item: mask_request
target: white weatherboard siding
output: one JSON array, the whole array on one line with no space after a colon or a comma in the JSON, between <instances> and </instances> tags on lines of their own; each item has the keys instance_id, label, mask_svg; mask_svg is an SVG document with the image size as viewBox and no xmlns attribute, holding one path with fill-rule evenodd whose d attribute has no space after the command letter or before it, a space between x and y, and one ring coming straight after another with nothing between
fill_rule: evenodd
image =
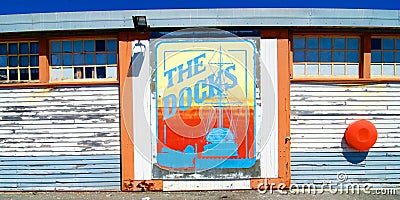
<instances>
[{"instance_id":1,"label":"white weatherboard siding","mask_svg":"<svg viewBox=\"0 0 400 200\"><path fill-rule=\"evenodd\" d=\"M400 84L396 83L380 84L327 84L305 83L291 83L291 90L291 156L292 184L307 184L327 182L337 183L337 174L343 171L347 176L346 184L367 184L373 187L400 187ZM376 126L378 133L378 140L369 152L361 153L349 148L343 138L347 125L359 119L366 119L370 121Z\"/></svg>"},{"instance_id":2,"label":"white weatherboard siding","mask_svg":"<svg viewBox=\"0 0 400 200\"><path fill-rule=\"evenodd\" d=\"M119 119L119 88L115 86L95 86L91 87L60 87L52 89L0 89L0 190L120 190L120 152Z\"/></svg>"}]
</instances>

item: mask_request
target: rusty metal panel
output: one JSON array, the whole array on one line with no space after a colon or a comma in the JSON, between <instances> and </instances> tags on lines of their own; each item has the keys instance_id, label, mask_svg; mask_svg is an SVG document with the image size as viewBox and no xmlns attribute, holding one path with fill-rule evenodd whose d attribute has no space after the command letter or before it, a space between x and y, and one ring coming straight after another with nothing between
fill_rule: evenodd
<instances>
[{"instance_id":1,"label":"rusty metal panel","mask_svg":"<svg viewBox=\"0 0 400 200\"><path fill-rule=\"evenodd\" d=\"M292 184L314 184L338 181L338 174L343 172L346 176L345 184L367 184L373 187L400 187L400 167L400 128L400 100L399 96L400 84L396 83L378 84L333 84L311 83L291 83L291 156ZM375 145L367 152L359 152L348 146L344 138L344 132L349 124L360 119L370 120L376 126L378 133L378 139Z\"/></svg>"},{"instance_id":2,"label":"rusty metal panel","mask_svg":"<svg viewBox=\"0 0 400 200\"><path fill-rule=\"evenodd\" d=\"M119 127L119 88L115 86L94 86L90 87L63 87L44 89L0 89L0 190L120 190L120 150Z\"/></svg>"}]
</instances>

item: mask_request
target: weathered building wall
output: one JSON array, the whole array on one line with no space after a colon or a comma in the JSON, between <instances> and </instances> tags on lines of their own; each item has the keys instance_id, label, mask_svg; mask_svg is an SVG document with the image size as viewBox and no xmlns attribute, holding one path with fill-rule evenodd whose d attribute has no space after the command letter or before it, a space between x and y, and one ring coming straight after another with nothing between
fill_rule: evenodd
<instances>
[{"instance_id":1,"label":"weathered building wall","mask_svg":"<svg viewBox=\"0 0 400 200\"><path fill-rule=\"evenodd\" d=\"M291 133L292 137L291 154L292 184L305 184L320 183L330 181L337 182L337 173L345 173L347 177L346 183L363 184L374 186L400 187L400 114L400 84L396 83L380 84L329 84L307 83L291 83ZM375 145L367 152L358 152L348 147L344 138L344 133L349 124L359 119L366 119L374 123L378 132L378 139Z\"/></svg>"},{"instance_id":2,"label":"weathered building wall","mask_svg":"<svg viewBox=\"0 0 400 200\"><path fill-rule=\"evenodd\" d=\"M92 87L60 87L52 89L0 89L0 190L120 190L120 148L119 125L119 90L117 86L96 86Z\"/></svg>"}]
</instances>

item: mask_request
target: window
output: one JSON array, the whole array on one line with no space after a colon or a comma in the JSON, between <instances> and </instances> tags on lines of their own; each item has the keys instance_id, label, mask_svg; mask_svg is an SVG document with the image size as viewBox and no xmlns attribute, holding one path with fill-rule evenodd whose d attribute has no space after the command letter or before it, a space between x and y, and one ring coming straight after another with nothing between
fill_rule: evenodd
<instances>
[{"instance_id":1,"label":"window","mask_svg":"<svg viewBox=\"0 0 400 200\"><path fill-rule=\"evenodd\" d=\"M311 76L324 77L352 77L350 76L358 77L359 71L359 38L355 37L333 37L311 36L304 37L294 37L293 44L294 62L293 69L293 75L296 77L307 77Z\"/></svg>"},{"instance_id":2,"label":"window","mask_svg":"<svg viewBox=\"0 0 400 200\"><path fill-rule=\"evenodd\" d=\"M35 81L39 80L39 43L32 41L25 42L0 42L0 82L2 83L9 82L26 82Z\"/></svg>"},{"instance_id":3,"label":"window","mask_svg":"<svg viewBox=\"0 0 400 200\"><path fill-rule=\"evenodd\" d=\"M114 39L96 39L94 40L56 40L50 42L51 62L51 81L74 80L78 80L117 79L117 41Z\"/></svg>"},{"instance_id":4,"label":"window","mask_svg":"<svg viewBox=\"0 0 400 200\"><path fill-rule=\"evenodd\" d=\"M400 77L400 38L389 38L371 38L371 77L394 77L392 76Z\"/></svg>"}]
</instances>

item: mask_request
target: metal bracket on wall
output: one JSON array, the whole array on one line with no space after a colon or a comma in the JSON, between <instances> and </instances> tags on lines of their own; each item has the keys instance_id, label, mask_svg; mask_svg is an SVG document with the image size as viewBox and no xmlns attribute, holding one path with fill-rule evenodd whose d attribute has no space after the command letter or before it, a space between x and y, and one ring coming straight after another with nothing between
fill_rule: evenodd
<instances>
[{"instance_id":1,"label":"metal bracket on wall","mask_svg":"<svg viewBox=\"0 0 400 200\"><path fill-rule=\"evenodd\" d=\"M162 191L163 189L163 185L162 180L133 180L129 179L123 181L123 191Z\"/></svg>"}]
</instances>

